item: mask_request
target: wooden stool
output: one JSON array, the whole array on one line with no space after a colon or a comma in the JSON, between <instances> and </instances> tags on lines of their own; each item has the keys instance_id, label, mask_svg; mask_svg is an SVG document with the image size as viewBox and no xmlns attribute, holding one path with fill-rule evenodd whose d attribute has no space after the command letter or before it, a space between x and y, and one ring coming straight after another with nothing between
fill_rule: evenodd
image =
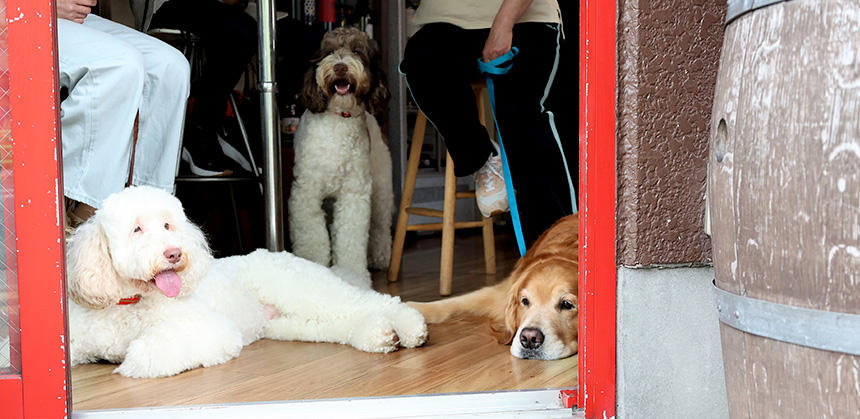
<instances>
[{"instance_id":1,"label":"wooden stool","mask_svg":"<svg viewBox=\"0 0 860 419\"><path fill-rule=\"evenodd\" d=\"M442 230L442 242L440 270L440 295L450 295L452 284L454 241L455 229L482 227L485 265L487 274L495 274L495 250L492 218L484 217L480 220L472 221L455 222L456 198L475 198L475 191L456 192L457 183L454 173L454 166L451 156L446 152L446 161L443 210L413 207L412 203L415 187L420 157L427 121L426 116L419 111L415 123L405 177L404 188L399 209L387 279L391 282L397 281L401 265L406 231L435 231ZM473 85L476 96L478 111L481 124L486 126L486 107L483 98L484 84ZM441 218L443 222L412 225L408 225L408 219L410 214Z\"/></svg>"}]
</instances>

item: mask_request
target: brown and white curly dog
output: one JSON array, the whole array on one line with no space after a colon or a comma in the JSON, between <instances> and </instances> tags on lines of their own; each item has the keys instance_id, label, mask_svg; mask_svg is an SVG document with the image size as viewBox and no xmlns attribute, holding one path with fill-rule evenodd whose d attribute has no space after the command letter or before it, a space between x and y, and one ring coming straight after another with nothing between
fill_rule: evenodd
<instances>
[{"instance_id":1,"label":"brown and white curly dog","mask_svg":"<svg viewBox=\"0 0 860 419\"><path fill-rule=\"evenodd\" d=\"M367 268L385 268L389 264L391 244L390 230L393 201L391 158L375 117L386 107L390 95L384 83L384 75L380 68L378 49L373 40L356 28L339 28L326 34L306 76L300 96L307 110L302 116L295 135L295 158L294 177L289 204L289 221L292 250L296 255L333 268L345 279L359 286L370 287L370 276ZM323 203L332 199L331 220L329 227Z\"/></svg>"}]
</instances>

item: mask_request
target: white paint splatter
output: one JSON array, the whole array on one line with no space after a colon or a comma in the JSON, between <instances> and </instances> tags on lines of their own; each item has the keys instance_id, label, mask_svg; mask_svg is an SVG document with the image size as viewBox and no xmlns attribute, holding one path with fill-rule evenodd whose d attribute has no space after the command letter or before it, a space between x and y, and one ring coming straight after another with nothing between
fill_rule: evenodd
<instances>
[{"instance_id":1,"label":"white paint splatter","mask_svg":"<svg viewBox=\"0 0 860 419\"><path fill-rule=\"evenodd\" d=\"M856 258L860 258L860 251L857 247L841 244L832 247L829 252L828 262L832 262L832 258L837 250L843 249L852 256Z\"/></svg>"},{"instance_id":2,"label":"white paint splatter","mask_svg":"<svg viewBox=\"0 0 860 419\"><path fill-rule=\"evenodd\" d=\"M836 365L836 372L837 384L836 393L840 393L841 391L841 382L842 364L844 356L845 355L841 355L838 359Z\"/></svg>"},{"instance_id":3,"label":"white paint splatter","mask_svg":"<svg viewBox=\"0 0 860 419\"><path fill-rule=\"evenodd\" d=\"M846 182L845 178L839 178L837 182L837 188L839 191L840 192L845 192L846 186Z\"/></svg>"},{"instance_id":4,"label":"white paint splatter","mask_svg":"<svg viewBox=\"0 0 860 419\"><path fill-rule=\"evenodd\" d=\"M853 142L840 143L830 154L829 157L829 161L833 161L839 153L846 152L854 153L860 159L860 144Z\"/></svg>"},{"instance_id":5,"label":"white paint splatter","mask_svg":"<svg viewBox=\"0 0 860 419\"><path fill-rule=\"evenodd\" d=\"M753 239L749 238L747 244L753 246L757 248L759 248L759 246L757 242Z\"/></svg>"},{"instance_id":6,"label":"white paint splatter","mask_svg":"<svg viewBox=\"0 0 860 419\"><path fill-rule=\"evenodd\" d=\"M858 396L859 398L860 396L860 379L858 379L858 370L860 370L860 366L858 366L858 363L856 359L857 358L853 359L853 363L854 367L852 373L853 373L855 390Z\"/></svg>"},{"instance_id":7,"label":"white paint splatter","mask_svg":"<svg viewBox=\"0 0 860 419\"><path fill-rule=\"evenodd\" d=\"M842 244L838 245L832 246L828 253L828 257L827 270L828 277L831 276L831 270L832 260L837 252L838 250L843 250L851 256L857 259L860 259L860 249L854 246Z\"/></svg>"}]
</instances>

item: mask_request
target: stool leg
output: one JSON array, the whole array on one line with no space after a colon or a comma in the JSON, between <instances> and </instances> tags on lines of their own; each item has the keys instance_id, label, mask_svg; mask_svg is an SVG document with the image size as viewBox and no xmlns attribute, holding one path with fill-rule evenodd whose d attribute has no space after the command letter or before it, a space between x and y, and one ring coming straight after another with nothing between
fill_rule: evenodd
<instances>
[{"instance_id":1,"label":"stool leg","mask_svg":"<svg viewBox=\"0 0 860 419\"><path fill-rule=\"evenodd\" d=\"M239 220L239 216L238 209L236 203L235 193L234 188L232 183L228 183L229 192L234 221L238 244L240 252L245 252L244 246L242 238L242 231Z\"/></svg>"},{"instance_id":2,"label":"stool leg","mask_svg":"<svg viewBox=\"0 0 860 419\"><path fill-rule=\"evenodd\" d=\"M473 88L476 99L476 105L478 113L479 119L480 124L487 127L486 118L486 112L487 112L485 103L484 88L482 87L476 87L478 88Z\"/></svg>"},{"instance_id":3,"label":"stool leg","mask_svg":"<svg viewBox=\"0 0 860 419\"><path fill-rule=\"evenodd\" d=\"M456 178L454 174L454 165L450 154L446 153L446 167L444 193L442 232L442 242L440 272L440 295L446 296L451 294L452 282L455 223L456 201L456 189L457 185Z\"/></svg>"},{"instance_id":4,"label":"stool leg","mask_svg":"<svg viewBox=\"0 0 860 419\"><path fill-rule=\"evenodd\" d=\"M249 160L252 170L254 176L260 176L260 170L259 170L249 143L249 136L242 117L240 113L237 101L235 97L237 95L232 91L229 96L230 103L237 120L241 135L243 139L245 147L245 151L248 153ZM262 192L262 183L260 187Z\"/></svg>"},{"instance_id":5,"label":"stool leg","mask_svg":"<svg viewBox=\"0 0 860 419\"><path fill-rule=\"evenodd\" d=\"M482 217L483 241L486 274L495 274L496 270L495 249L493 225L492 218ZM486 127L487 105L486 107L487 97L484 95L485 87L482 85L473 89L476 97L476 104L478 111L479 119L480 123Z\"/></svg>"},{"instance_id":6,"label":"stool leg","mask_svg":"<svg viewBox=\"0 0 860 419\"><path fill-rule=\"evenodd\" d=\"M493 221L491 217L484 217L482 221L484 258L486 271L487 274L496 274L496 266L495 247L494 238Z\"/></svg>"},{"instance_id":7,"label":"stool leg","mask_svg":"<svg viewBox=\"0 0 860 419\"><path fill-rule=\"evenodd\" d=\"M420 111L416 118L415 124L405 177L403 191L399 208L395 233L393 240L391 257L388 272L388 281L393 282L397 281L401 265L403 250L408 222L408 215L406 211L412 203L420 158L421 149L423 144L427 120L425 115Z\"/></svg>"},{"instance_id":8,"label":"stool leg","mask_svg":"<svg viewBox=\"0 0 860 419\"><path fill-rule=\"evenodd\" d=\"M138 140L139 122L139 111L135 118L133 128L133 139L131 156L129 173L126 185L124 186L128 187L132 185L133 181L134 163L135 159L136 145Z\"/></svg>"}]
</instances>

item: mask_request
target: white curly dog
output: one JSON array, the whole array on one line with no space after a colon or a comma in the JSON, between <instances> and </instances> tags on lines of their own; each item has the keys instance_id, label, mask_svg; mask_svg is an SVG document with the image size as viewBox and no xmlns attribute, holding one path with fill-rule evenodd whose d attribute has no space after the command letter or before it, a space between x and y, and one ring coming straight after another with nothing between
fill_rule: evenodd
<instances>
[{"instance_id":1,"label":"white curly dog","mask_svg":"<svg viewBox=\"0 0 860 419\"><path fill-rule=\"evenodd\" d=\"M132 187L108 197L96 214L73 233L68 249L67 289L69 294L70 348L72 365L104 360L119 364L114 372L130 377L144 378L170 376L196 367L217 365L238 356L243 347L261 338L349 344L362 351L383 353L424 344L427 336L427 327L421 314L394 297L349 285L327 268L284 252L275 253L260 249L248 255L213 259L202 231L188 220L179 201L163 190L147 187Z\"/></svg>"},{"instance_id":2,"label":"white curly dog","mask_svg":"<svg viewBox=\"0 0 860 419\"><path fill-rule=\"evenodd\" d=\"M294 179L289 201L289 222L292 251L296 255L333 268L337 272L349 271L354 275L343 274L344 278L356 278L355 285L370 287L370 275L367 268L383 269L388 266L391 250L391 219L393 207L392 169L390 153L374 116L385 107L390 96L383 83L384 75L380 69L378 52L373 42L366 34L355 28L339 28L326 34L313 61L315 65L307 72L301 95L307 110L302 116L295 135L294 149L295 153ZM326 220L325 199L332 199L330 232Z\"/></svg>"}]
</instances>

